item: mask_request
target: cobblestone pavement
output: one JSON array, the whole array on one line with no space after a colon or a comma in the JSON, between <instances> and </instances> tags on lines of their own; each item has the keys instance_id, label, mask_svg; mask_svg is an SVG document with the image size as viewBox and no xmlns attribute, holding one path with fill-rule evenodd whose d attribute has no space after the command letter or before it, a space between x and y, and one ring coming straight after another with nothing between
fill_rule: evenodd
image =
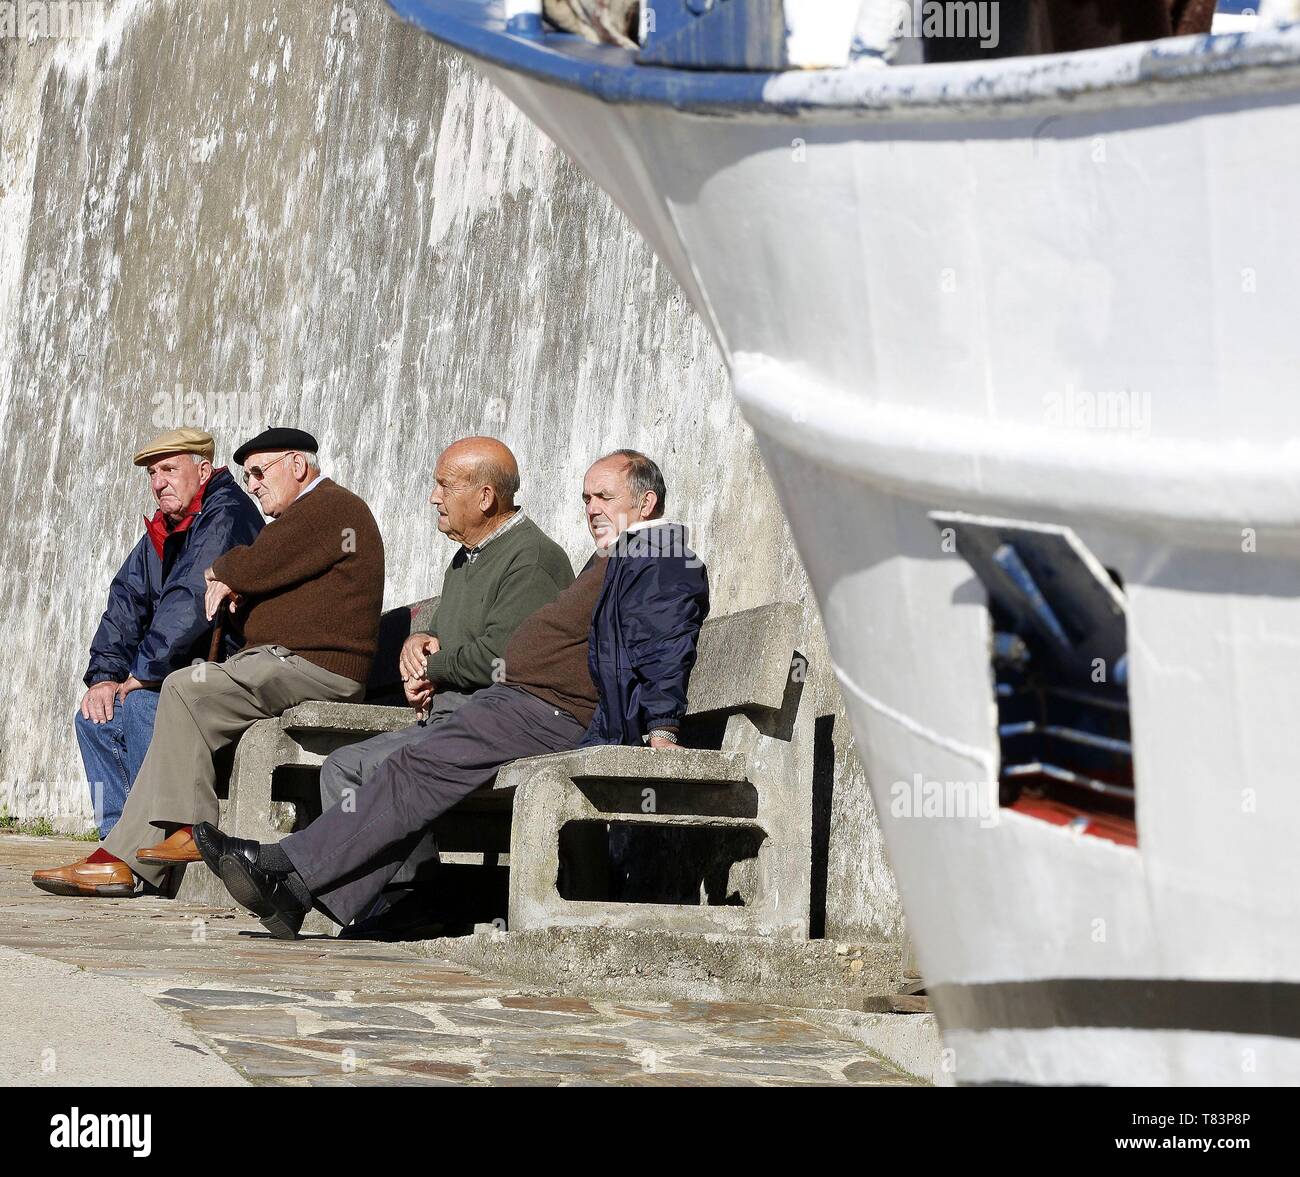
<instances>
[{"instance_id":1,"label":"cobblestone pavement","mask_svg":"<svg viewBox=\"0 0 1300 1177\"><path fill-rule=\"evenodd\" d=\"M779 1007L728 1003L640 1004L572 998L528 991L408 952L399 945L311 938L291 943L272 940L256 920L239 910L180 905L163 899L79 900L44 895L29 884L31 870L82 858L92 843L0 836L0 945L125 980L161 1005L175 1009L198 1037L254 1084L298 1086L479 1085L498 1086L785 1086L789 1085L898 1086L917 1082L861 1048ZM167 1077L123 1076L132 1085L166 1084ZM86 1025L87 1041L94 1041L96 1027Z\"/></svg>"}]
</instances>

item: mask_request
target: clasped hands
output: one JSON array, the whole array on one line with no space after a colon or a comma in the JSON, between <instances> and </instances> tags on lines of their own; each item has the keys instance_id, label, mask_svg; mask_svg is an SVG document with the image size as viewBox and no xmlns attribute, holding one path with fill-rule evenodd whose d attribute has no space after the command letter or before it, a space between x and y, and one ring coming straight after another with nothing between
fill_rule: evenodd
<instances>
[{"instance_id":1,"label":"clasped hands","mask_svg":"<svg viewBox=\"0 0 1300 1177\"><path fill-rule=\"evenodd\" d=\"M438 638L426 633L414 633L405 641L399 656L399 668L402 678L403 691L409 704L422 714L427 710L437 687L427 677L427 657L440 649Z\"/></svg>"}]
</instances>

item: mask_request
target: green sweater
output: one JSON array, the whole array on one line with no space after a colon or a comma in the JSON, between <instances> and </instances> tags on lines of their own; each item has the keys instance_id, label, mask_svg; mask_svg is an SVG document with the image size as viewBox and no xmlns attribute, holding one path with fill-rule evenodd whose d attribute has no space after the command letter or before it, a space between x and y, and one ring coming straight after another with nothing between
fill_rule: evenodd
<instances>
[{"instance_id":1,"label":"green sweater","mask_svg":"<svg viewBox=\"0 0 1300 1177\"><path fill-rule=\"evenodd\" d=\"M493 684L494 661L499 667L508 640L525 617L554 599L575 580L567 555L530 519L524 518L478 551L473 561L462 545L446 571L432 629L441 648L427 659L427 678L451 689L472 692Z\"/></svg>"}]
</instances>

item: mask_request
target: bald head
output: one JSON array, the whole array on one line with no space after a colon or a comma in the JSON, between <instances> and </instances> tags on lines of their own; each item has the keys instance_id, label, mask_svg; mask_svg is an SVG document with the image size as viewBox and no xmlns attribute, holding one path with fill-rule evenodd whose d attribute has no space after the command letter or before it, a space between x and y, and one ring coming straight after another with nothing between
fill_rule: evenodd
<instances>
[{"instance_id":1,"label":"bald head","mask_svg":"<svg viewBox=\"0 0 1300 1177\"><path fill-rule=\"evenodd\" d=\"M511 450L497 439L488 437L471 437L457 440L440 455L438 464L446 463L463 472L468 481L491 487L505 508L513 508L515 495L518 491L520 483L517 461Z\"/></svg>"},{"instance_id":2,"label":"bald head","mask_svg":"<svg viewBox=\"0 0 1300 1177\"><path fill-rule=\"evenodd\" d=\"M517 462L511 450L497 439L486 437L471 437L457 440L440 454L435 469L435 485L429 500L439 511L438 528L452 539L469 547L475 546L515 511L514 499L520 484Z\"/></svg>"}]
</instances>

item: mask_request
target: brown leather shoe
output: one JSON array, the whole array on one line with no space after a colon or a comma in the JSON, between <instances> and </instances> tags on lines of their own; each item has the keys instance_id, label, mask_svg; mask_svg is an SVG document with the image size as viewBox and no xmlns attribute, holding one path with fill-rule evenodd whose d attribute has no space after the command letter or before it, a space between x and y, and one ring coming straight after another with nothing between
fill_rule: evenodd
<instances>
[{"instance_id":1,"label":"brown leather shoe","mask_svg":"<svg viewBox=\"0 0 1300 1177\"><path fill-rule=\"evenodd\" d=\"M91 897L133 897L136 893L136 878L125 862L93 863L83 860L67 866L36 871L32 876L33 885L55 895Z\"/></svg>"},{"instance_id":2,"label":"brown leather shoe","mask_svg":"<svg viewBox=\"0 0 1300 1177\"><path fill-rule=\"evenodd\" d=\"M201 861L201 855L193 840L191 827L181 827L161 843L152 847L143 848L137 851L136 857L139 862L150 864L167 866Z\"/></svg>"}]
</instances>

